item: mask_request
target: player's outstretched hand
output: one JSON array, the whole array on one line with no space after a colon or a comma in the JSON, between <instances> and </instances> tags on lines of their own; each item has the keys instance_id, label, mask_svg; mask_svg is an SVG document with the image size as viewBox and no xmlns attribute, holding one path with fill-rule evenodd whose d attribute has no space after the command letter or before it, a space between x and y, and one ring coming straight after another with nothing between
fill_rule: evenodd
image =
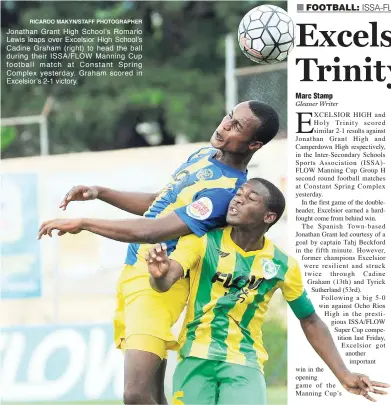
<instances>
[{"instance_id":1,"label":"player's outstretched hand","mask_svg":"<svg viewBox=\"0 0 391 405\"><path fill-rule=\"evenodd\" d=\"M98 188L95 186L85 186L79 185L74 187L65 195L64 199L60 202L59 208L66 210L68 204L72 201L84 201L96 199L98 196Z\"/></svg>"},{"instance_id":2,"label":"player's outstretched hand","mask_svg":"<svg viewBox=\"0 0 391 405\"><path fill-rule=\"evenodd\" d=\"M370 378L364 374L354 373L348 372L339 380L345 389L349 392L353 394L360 395L364 396L368 401L376 402L376 399L369 393L373 394L384 395L388 394L387 392L378 388L378 387L385 388L389 388L391 385L384 383L370 380Z\"/></svg>"},{"instance_id":3,"label":"player's outstretched hand","mask_svg":"<svg viewBox=\"0 0 391 405\"><path fill-rule=\"evenodd\" d=\"M153 246L153 247L149 249L147 254L146 254L145 258L148 264L148 269L153 278L161 278L165 276L168 272L170 267L170 261L167 254L167 246L164 242L160 244L158 243Z\"/></svg>"},{"instance_id":4,"label":"player's outstretched hand","mask_svg":"<svg viewBox=\"0 0 391 405\"><path fill-rule=\"evenodd\" d=\"M50 220L42 223L41 227L40 227L38 235L38 239L41 239L42 236L45 235L52 237L52 230L58 230L58 236L62 236L66 233L76 234L82 231L81 223L81 219L53 219L55 220Z\"/></svg>"}]
</instances>

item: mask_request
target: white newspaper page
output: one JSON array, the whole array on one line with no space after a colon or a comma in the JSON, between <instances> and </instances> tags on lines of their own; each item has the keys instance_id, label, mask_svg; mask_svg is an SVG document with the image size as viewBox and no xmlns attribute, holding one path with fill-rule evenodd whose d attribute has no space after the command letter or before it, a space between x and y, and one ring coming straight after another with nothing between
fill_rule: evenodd
<instances>
[{"instance_id":1,"label":"white newspaper page","mask_svg":"<svg viewBox=\"0 0 391 405\"><path fill-rule=\"evenodd\" d=\"M299 260L306 289L317 311L330 330L339 351L349 371L367 374L372 380L389 382L390 336L389 254L390 200L389 154L390 144L391 69L391 3L365 4L360 2L325 4L292 0L289 4L289 12L296 25L296 47L289 59L288 73L289 139L289 210L291 251ZM348 393L304 338L298 320L290 314L288 330L288 404L344 404L363 403L367 400ZM389 403L389 397L377 395L378 403Z\"/></svg>"}]
</instances>

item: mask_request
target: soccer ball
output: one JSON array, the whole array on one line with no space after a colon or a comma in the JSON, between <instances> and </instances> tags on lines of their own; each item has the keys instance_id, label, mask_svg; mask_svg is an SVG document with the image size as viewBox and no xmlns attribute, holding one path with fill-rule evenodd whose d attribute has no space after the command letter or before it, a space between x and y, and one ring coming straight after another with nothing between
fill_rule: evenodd
<instances>
[{"instance_id":1,"label":"soccer ball","mask_svg":"<svg viewBox=\"0 0 391 405\"><path fill-rule=\"evenodd\" d=\"M257 63L262 64L271 64L278 63L286 59L294 45L294 25L292 20L282 8L271 5L261 5L251 10L244 16L239 25L238 32L238 39L239 45L242 51L248 58Z\"/></svg>"}]
</instances>

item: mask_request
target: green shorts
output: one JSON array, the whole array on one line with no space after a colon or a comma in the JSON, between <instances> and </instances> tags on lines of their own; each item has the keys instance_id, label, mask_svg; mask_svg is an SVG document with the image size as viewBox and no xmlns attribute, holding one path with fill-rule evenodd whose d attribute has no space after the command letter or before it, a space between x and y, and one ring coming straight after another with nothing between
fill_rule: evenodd
<instances>
[{"instance_id":1,"label":"green shorts","mask_svg":"<svg viewBox=\"0 0 391 405\"><path fill-rule=\"evenodd\" d=\"M231 363L220 361L208 360L194 357L190 357L181 361L176 368L173 379L173 405L222 405L231 404L254 405L267 405L267 397L265 380L261 371L257 369Z\"/></svg>"}]
</instances>

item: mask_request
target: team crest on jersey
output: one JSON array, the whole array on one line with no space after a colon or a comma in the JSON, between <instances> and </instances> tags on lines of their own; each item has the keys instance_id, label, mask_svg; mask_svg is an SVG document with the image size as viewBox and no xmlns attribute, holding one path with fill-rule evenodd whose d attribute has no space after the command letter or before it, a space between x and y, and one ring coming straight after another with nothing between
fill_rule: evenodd
<instances>
[{"instance_id":1,"label":"team crest on jersey","mask_svg":"<svg viewBox=\"0 0 391 405\"><path fill-rule=\"evenodd\" d=\"M266 259L262 259L262 261L261 262L264 274L264 278L267 280L272 278L276 276L280 267L280 266L275 264L272 260Z\"/></svg>"},{"instance_id":2,"label":"team crest on jersey","mask_svg":"<svg viewBox=\"0 0 391 405\"><path fill-rule=\"evenodd\" d=\"M186 211L187 215L195 219L200 220L204 220L208 218L211 214L213 210L213 204L211 200L207 197L201 197L201 198L195 201L189 205L187 206Z\"/></svg>"},{"instance_id":3,"label":"team crest on jersey","mask_svg":"<svg viewBox=\"0 0 391 405\"><path fill-rule=\"evenodd\" d=\"M205 168L200 170L199 170L196 175L197 179L200 180L207 180L213 178L213 170L209 168Z\"/></svg>"}]
</instances>

